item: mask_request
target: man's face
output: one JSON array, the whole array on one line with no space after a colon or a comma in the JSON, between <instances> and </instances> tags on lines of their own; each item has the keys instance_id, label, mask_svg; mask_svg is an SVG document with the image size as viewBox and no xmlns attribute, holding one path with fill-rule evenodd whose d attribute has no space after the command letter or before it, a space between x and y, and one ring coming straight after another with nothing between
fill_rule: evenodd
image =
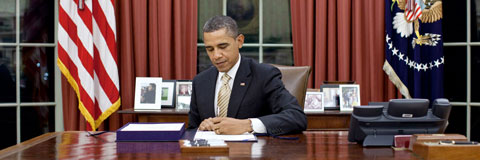
<instances>
[{"instance_id":1,"label":"man's face","mask_svg":"<svg viewBox=\"0 0 480 160\"><path fill-rule=\"evenodd\" d=\"M240 34L235 38L231 37L227 32L226 28L223 28L213 32L205 32L203 37L207 53L213 65L221 72L227 72L234 66L238 59L239 55L239 50L242 46L244 41L244 36Z\"/></svg>"}]
</instances>

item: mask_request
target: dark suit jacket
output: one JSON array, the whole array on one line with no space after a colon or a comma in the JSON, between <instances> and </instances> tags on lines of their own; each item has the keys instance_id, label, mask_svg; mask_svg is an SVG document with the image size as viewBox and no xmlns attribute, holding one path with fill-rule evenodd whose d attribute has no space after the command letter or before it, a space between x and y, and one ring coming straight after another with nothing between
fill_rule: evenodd
<instances>
[{"instance_id":1,"label":"dark suit jacket","mask_svg":"<svg viewBox=\"0 0 480 160\"><path fill-rule=\"evenodd\" d=\"M299 105L295 97L290 94L285 88L281 79L281 72L275 67L265 64L260 64L250 58L242 57L238 70L235 77L228 107L227 117L231 117L239 119L254 118L258 118L262 121L266 128L268 133L274 135L278 135L296 132L300 132L306 129L307 124L306 117L302 109ZM215 111L214 106L216 81L218 74L218 70L214 67L212 67L197 75L193 81L193 92L191 99L189 117L189 128L197 128L203 120L211 117L215 117Z\"/></svg>"}]
</instances>

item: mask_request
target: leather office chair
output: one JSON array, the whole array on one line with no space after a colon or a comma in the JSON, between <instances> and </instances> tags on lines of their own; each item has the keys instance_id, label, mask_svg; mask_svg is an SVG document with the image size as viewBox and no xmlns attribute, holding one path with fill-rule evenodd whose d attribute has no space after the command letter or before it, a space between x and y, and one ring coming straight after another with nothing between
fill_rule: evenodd
<instances>
[{"instance_id":1,"label":"leather office chair","mask_svg":"<svg viewBox=\"0 0 480 160\"><path fill-rule=\"evenodd\" d=\"M287 66L272 64L272 65L276 67L281 71L282 75L282 81L284 84L286 89L294 96L295 96L298 101L299 105L303 108L304 106L306 91L307 89L308 79L311 69L310 71L310 66Z\"/></svg>"}]
</instances>

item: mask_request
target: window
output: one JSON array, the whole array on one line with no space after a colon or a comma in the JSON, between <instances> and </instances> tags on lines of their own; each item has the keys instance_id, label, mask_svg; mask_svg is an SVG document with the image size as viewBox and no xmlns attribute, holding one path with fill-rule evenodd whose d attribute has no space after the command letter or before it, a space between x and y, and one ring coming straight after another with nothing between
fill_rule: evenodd
<instances>
[{"instance_id":1,"label":"window","mask_svg":"<svg viewBox=\"0 0 480 160\"><path fill-rule=\"evenodd\" d=\"M445 63L445 73L444 77L445 89L445 96L449 99L453 106L449 120L449 125L446 132L453 133L458 133L465 134L471 140L480 141L480 135L480 74L480 41L480 0L475 0L451 1L443 0L443 32Z\"/></svg>"},{"instance_id":2,"label":"window","mask_svg":"<svg viewBox=\"0 0 480 160\"><path fill-rule=\"evenodd\" d=\"M239 32L245 35L245 42L243 46L240 50L240 55L254 59L261 63L268 63L286 65L293 65L293 53L291 31L290 0L199 0L198 7L198 50L198 64L197 68L198 74L211 66L211 63L205 50L202 38L203 36L203 24L211 17L218 15L227 15L236 20L239 28Z\"/></svg>"},{"instance_id":3,"label":"window","mask_svg":"<svg viewBox=\"0 0 480 160\"><path fill-rule=\"evenodd\" d=\"M58 130L62 130L62 122L56 123L57 115L61 115L61 106L57 105L61 102L60 94L56 92L60 86L59 70L56 67L56 34L55 30L57 6L57 1L21 0L1 0L0 5L0 82L1 87L0 96L0 122L4 131L0 133L1 140L0 149L19 143L47 132L52 132Z\"/></svg>"}]
</instances>

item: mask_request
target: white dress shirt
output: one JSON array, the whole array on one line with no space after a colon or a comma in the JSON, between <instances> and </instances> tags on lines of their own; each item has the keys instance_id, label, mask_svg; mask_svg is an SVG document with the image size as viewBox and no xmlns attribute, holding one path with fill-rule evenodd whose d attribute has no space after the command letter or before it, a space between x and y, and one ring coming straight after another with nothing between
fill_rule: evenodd
<instances>
[{"instance_id":1,"label":"white dress shirt","mask_svg":"<svg viewBox=\"0 0 480 160\"><path fill-rule=\"evenodd\" d=\"M224 72L219 72L217 78L215 92L214 106L215 110L215 115L218 116L219 109L218 108L217 102L218 98L218 93L222 85L221 77L226 73ZM236 63L226 74L228 74L231 78L229 82L228 83L231 90L233 91L233 83L235 79L236 74L240 65L241 60L241 56L239 55L238 61ZM252 128L255 133L266 133L266 128L263 123L262 121L257 118L250 118L250 119L252 123Z\"/></svg>"}]
</instances>

